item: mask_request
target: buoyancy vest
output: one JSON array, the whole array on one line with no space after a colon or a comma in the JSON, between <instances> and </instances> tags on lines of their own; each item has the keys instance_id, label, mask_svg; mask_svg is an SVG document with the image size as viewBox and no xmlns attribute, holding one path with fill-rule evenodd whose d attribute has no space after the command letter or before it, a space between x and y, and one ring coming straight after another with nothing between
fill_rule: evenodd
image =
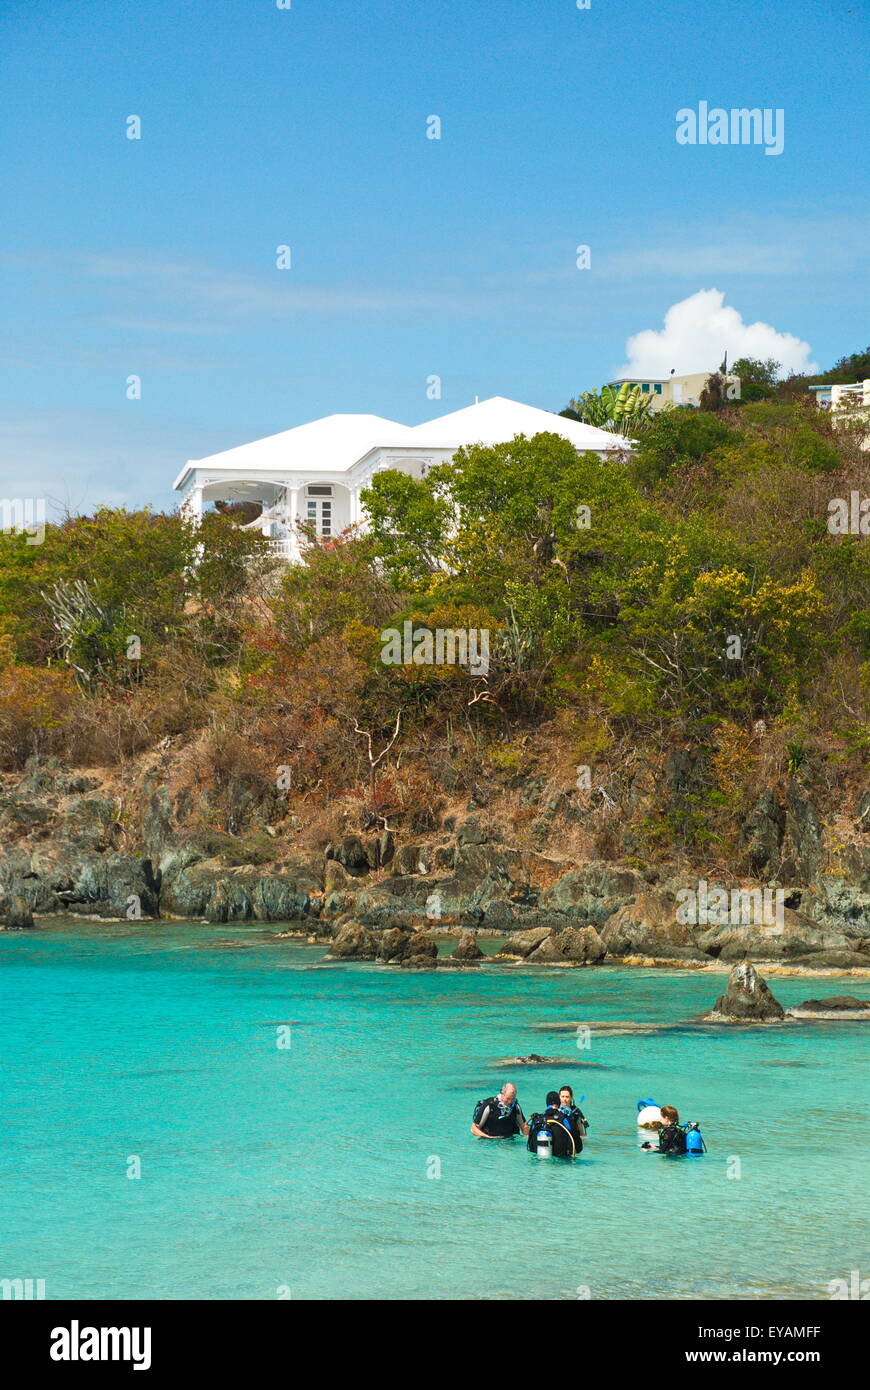
<instances>
[{"instance_id":1,"label":"buoyancy vest","mask_svg":"<svg viewBox=\"0 0 870 1390\"><path fill-rule=\"evenodd\" d=\"M678 1124L673 1123L660 1130L658 1153L686 1154L686 1135L684 1129Z\"/></svg>"},{"instance_id":2,"label":"buoyancy vest","mask_svg":"<svg viewBox=\"0 0 870 1390\"><path fill-rule=\"evenodd\" d=\"M490 1135L498 1137L509 1137L520 1132L517 1101L515 1100L504 1115L497 1095L479 1101L475 1109L472 1121ZM488 1112L485 1123L480 1123L488 1108Z\"/></svg>"},{"instance_id":3,"label":"buoyancy vest","mask_svg":"<svg viewBox=\"0 0 870 1390\"><path fill-rule=\"evenodd\" d=\"M537 1153L537 1136L542 1129L546 1129L551 1137L553 1157L573 1157L582 1150L582 1141L575 1127L559 1110L549 1109L543 1113L531 1116L527 1146L530 1152Z\"/></svg>"},{"instance_id":4,"label":"buoyancy vest","mask_svg":"<svg viewBox=\"0 0 870 1390\"><path fill-rule=\"evenodd\" d=\"M567 1109L567 1113L564 1107L560 1107L563 1114L573 1122L579 1134L582 1136L584 1132L589 1126L589 1122L579 1107L575 1103Z\"/></svg>"}]
</instances>

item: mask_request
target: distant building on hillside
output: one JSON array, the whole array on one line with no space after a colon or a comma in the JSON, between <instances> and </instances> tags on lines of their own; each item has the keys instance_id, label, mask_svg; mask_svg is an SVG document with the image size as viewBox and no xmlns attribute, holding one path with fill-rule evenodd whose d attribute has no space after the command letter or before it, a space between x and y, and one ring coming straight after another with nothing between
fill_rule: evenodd
<instances>
[{"instance_id":1,"label":"distant building on hillside","mask_svg":"<svg viewBox=\"0 0 870 1390\"><path fill-rule=\"evenodd\" d=\"M672 375L667 378L620 378L609 384L617 389L626 383L633 387L640 386L641 392L652 397L651 410L658 411L669 405L699 407L701 395L712 373L702 372L683 375ZM724 378L729 399L740 399L741 378L728 373Z\"/></svg>"},{"instance_id":2,"label":"distant building on hillside","mask_svg":"<svg viewBox=\"0 0 870 1390\"><path fill-rule=\"evenodd\" d=\"M849 384L830 384L812 385L807 389L815 395L817 405L822 409L829 409L836 416L862 414L870 409L870 378L860 382Z\"/></svg>"},{"instance_id":3,"label":"distant building on hillside","mask_svg":"<svg viewBox=\"0 0 870 1390\"><path fill-rule=\"evenodd\" d=\"M837 428L863 429L864 436L861 442L861 449L870 450L870 377L860 382L845 384L840 383L812 385L807 389L814 394L818 408L831 412L833 425Z\"/></svg>"},{"instance_id":4,"label":"distant building on hillside","mask_svg":"<svg viewBox=\"0 0 870 1390\"><path fill-rule=\"evenodd\" d=\"M186 463L174 483L182 509L197 522L209 502L247 502L261 509L247 525L270 539L274 553L298 562L305 539L300 522L320 540L334 539L350 526L366 526L366 515L361 495L377 472L395 468L419 480L433 465L448 462L460 446L505 444L520 434L530 437L545 431L563 436L580 452L595 452L603 459L624 456L632 447L631 441L618 434L498 396L411 428L375 415L335 414L258 441Z\"/></svg>"}]
</instances>

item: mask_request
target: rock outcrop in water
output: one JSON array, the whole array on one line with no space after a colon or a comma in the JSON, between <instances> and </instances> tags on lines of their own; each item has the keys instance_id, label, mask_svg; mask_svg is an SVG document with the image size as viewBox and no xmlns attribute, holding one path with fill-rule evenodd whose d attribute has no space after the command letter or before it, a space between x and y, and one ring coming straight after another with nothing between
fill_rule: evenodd
<instances>
[{"instance_id":1,"label":"rock outcrop in water","mask_svg":"<svg viewBox=\"0 0 870 1390\"><path fill-rule=\"evenodd\" d=\"M731 969L725 993L717 999L711 1012L703 1016L702 1021L733 1023L781 1022L785 1016L785 1011L751 963L743 962Z\"/></svg>"},{"instance_id":2,"label":"rock outcrop in water","mask_svg":"<svg viewBox=\"0 0 870 1390\"><path fill-rule=\"evenodd\" d=\"M397 965L407 968L431 968L437 963L438 945L434 937L425 931L409 931L398 928L389 928L382 931L372 930L354 919L341 919L336 925L326 959L364 960Z\"/></svg>"},{"instance_id":3,"label":"rock outcrop in water","mask_svg":"<svg viewBox=\"0 0 870 1390\"><path fill-rule=\"evenodd\" d=\"M479 947L475 934L471 932L466 931L460 933L457 944L452 953L452 958L461 962L477 961L483 958L484 954Z\"/></svg>"},{"instance_id":4,"label":"rock outcrop in water","mask_svg":"<svg viewBox=\"0 0 870 1390\"><path fill-rule=\"evenodd\" d=\"M551 1066L576 1065L572 1059L550 1057L537 1054L527 1054L529 1055L498 1059L493 1065L498 1067L531 1066Z\"/></svg>"},{"instance_id":5,"label":"rock outcrop in water","mask_svg":"<svg viewBox=\"0 0 870 1390\"><path fill-rule=\"evenodd\" d=\"M527 958L530 963L539 964L558 964L581 965L597 964L605 958L607 949L601 937L593 926L567 927L560 931L548 933L539 943Z\"/></svg>"},{"instance_id":6,"label":"rock outcrop in water","mask_svg":"<svg viewBox=\"0 0 870 1390\"><path fill-rule=\"evenodd\" d=\"M377 954L377 942L374 934L357 921L347 921L339 926L329 948L328 958L341 959L374 960Z\"/></svg>"},{"instance_id":7,"label":"rock outcrop in water","mask_svg":"<svg viewBox=\"0 0 870 1390\"><path fill-rule=\"evenodd\" d=\"M788 1017L833 1020L851 1020L870 1021L870 1002L861 1000L852 996L835 996L826 998L806 1000L788 1010Z\"/></svg>"}]
</instances>

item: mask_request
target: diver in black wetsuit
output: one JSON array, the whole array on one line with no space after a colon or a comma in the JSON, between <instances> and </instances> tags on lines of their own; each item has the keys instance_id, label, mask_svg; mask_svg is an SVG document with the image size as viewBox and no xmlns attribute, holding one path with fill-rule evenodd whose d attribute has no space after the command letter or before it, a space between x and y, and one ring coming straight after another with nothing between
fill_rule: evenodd
<instances>
[{"instance_id":1,"label":"diver in black wetsuit","mask_svg":"<svg viewBox=\"0 0 870 1390\"><path fill-rule=\"evenodd\" d=\"M679 1123L679 1115L677 1109L671 1106L661 1106L661 1114L665 1123L659 1134L659 1143L656 1149L648 1142L641 1146L644 1150L661 1154L685 1155L687 1150L686 1135L684 1130Z\"/></svg>"},{"instance_id":2,"label":"diver in black wetsuit","mask_svg":"<svg viewBox=\"0 0 870 1390\"><path fill-rule=\"evenodd\" d=\"M588 1121L580 1108L575 1104L573 1090L569 1085L563 1085L559 1091L559 1106L563 1113L573 1121L578 1137L581 1141L587 1137L587 1131Z\"/></svg>"},{"instance_id":3,"label":"diver in black wetsuit","mask_svg":"<svg viewBox=\"0 0 870 1390\"><path fill-rule=\"evenodd\" d=\"M529 1126L527 1147L532 1154L537 1152L537 1137L540 1131L546 1130L550 1136L553 1157L570 1158L577 1156L582 1151L582 1140L575 1121L560 1108L560 1094L552 1091L547 1094L545 1111L532 1116Z\"/></svg>"},{"instance_id":4,"label":"diver in black wetsuit","mask_svg":"<svg viewBox=\"0 0 870 1390\"><path fill-rule=\"evenodd\" d=\"M528 1135L529 1127L518 1103L516 1088L512 1083L505 1083L498 1094L479 1102L475 1110L470 1131L475 1137L493 1139L511 1137L516 1134Z\"/></svg>"}]
</instances>

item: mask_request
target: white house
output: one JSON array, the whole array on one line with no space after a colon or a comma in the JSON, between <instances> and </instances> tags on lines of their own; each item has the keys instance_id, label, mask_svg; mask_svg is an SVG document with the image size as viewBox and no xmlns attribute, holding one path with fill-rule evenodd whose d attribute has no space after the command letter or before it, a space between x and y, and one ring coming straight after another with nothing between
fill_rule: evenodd
<instances>
[{"instance_id":1,"label":"white house","mask_svg":"<svg viewBox=\"0 0 870 1390\"><path fill-rule=\"evenodd\" d=\"M870 377L859 382L844 384L834 384L812 385L807 389L814 394L818 408L830 412L833 428L854 431L858 434L859 446L864 452L870 452Z\"/></svg>"},{"instance_id":2,"label":"white house","mask_svg":"<svg viewBox=\"0 0 870 1390\"><path fill-rule=\"evenodd\" d=\"M557 433L572 443L579 452L593 451L603 458L614 457L631 448L631 442L622 436L501 397L494 397L412 428L376 415L337 414L201 459L188 461L174 482L182 507L198 521L210 501L248 501L262 504L261 516L249 524L270 538L276 552L293 561L300 558L297 521L313 523L320 538L335 537L352 524L366 523L360 495L377 471L396 469L420 479L432 465L449 461L459 446L475 444L492 445L508 442L519 434Z\"/></svg>"}]
</instances>

